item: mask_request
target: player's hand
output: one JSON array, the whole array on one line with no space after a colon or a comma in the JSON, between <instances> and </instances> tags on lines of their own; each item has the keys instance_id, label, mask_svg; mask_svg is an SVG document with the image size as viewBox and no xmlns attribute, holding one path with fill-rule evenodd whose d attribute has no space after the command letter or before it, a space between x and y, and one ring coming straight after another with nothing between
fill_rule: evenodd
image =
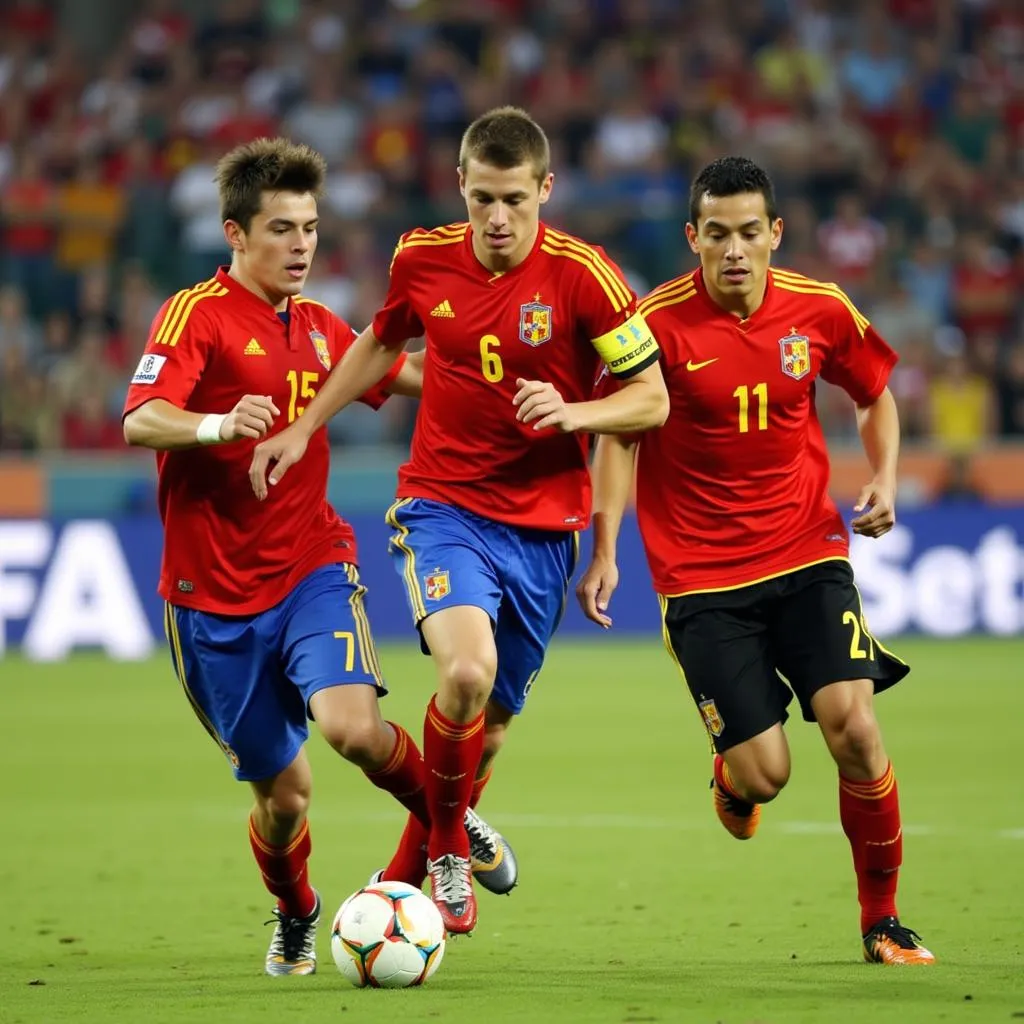
<instances>
[{"instance_id":1,"label":"player's hand","mask_svg":"<svg viewBox=\"0 0 1024 1024\"><path fill-rule=\"evenodd\" d=\"M606 558L595 557L577 585L576 594L581 607L586 617L606 630L612 626L612 620L606 613L611 597L619 582L619 573L615 562Z\"/></svg>"},{"instance_id":2,"label":"player's hand","mask_svg":"<svg viewBox=\"0 0 1024 1024\"><path fill-rule=\"evenodd\" d=\"M852 520L851 525L854 533L874 538L879 537L890 531L895 523L895 484L874 479L862 489L853 511L861 514Z\"/></svg>"},{"instance_id":3,"label":"player's hand","mask_svg":"<svg viewBox=\"0 0 1024 1024\"><path fill-rule=\"evenodd\" d=\"M249 478L254 493L258 500L265 500L268 494L268 485L276 485L291 466L298 462L304 455L309 440L296 423L256 445L249 471Z\"/></svg>"},{"instance_id":4,"label":"player's hand","mask_svg":"<svg viewBox=\"0 0 1024 1024\"><path fill-rule=\"evenodd\" d=\"M558 390L550 383L520 378L516 382L518 390L513 399L513 404L517 409L516 417L520 422L533 424L534 431L552 427L564 433L572 432L577 429L571 415L572 405L566 403Z\"/></svg>"},{"instance_id":5,"label":"player's hand","mask_svg":"<svg viewBox=\"0 0 1024 1024\"><path fill-rule=\"evenodd\" d=\"M280 412L269 395L244 395L221 423L220 432L222 439L227 442L245 439L257 439L265 435Z\"/></svg>"}]
</instances>

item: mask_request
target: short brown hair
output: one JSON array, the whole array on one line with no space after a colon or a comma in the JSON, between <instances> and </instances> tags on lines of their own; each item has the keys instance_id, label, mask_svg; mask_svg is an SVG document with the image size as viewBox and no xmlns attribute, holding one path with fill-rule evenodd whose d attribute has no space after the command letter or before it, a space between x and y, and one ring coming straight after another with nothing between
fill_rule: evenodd
<instances>
[{"instance_id":1,"label":"short brown hair","mask_svg":"<svg viewBox=\"0 0 1024 1024\"><path fill-rule=\"evenodd\" d=\"M470 158L503 170L519 166L528 162L532 163L538 180L542 182L549 172L550 160L550 148L546 134L524 109L512 106L503 106L491 110L477 118L466 130L462 138L458 164L465 175Z\"/></svg>"},{"instance_id":2,"label":"short brown hair","mask_svg":"<svg viewBox=\"0 0 1024 1024\"><path fill-rule=\"evenodd\" d=\"M280 138L259 138L235 147L218 161L216 172L222 221L236 221L244 231L249 231L253 217L260 211L264 192L290 192L300 194L310 193L317 197L321 196L326 170L326 162L320 154L305 144L298 144Z\"/></svg>"}]
</instances>

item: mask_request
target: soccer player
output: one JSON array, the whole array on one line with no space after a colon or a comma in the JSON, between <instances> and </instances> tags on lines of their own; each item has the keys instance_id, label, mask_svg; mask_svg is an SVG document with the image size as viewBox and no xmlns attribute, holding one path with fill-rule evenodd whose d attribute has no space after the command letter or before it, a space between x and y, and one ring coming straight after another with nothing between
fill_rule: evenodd
<instances>
[{"instance_id":1,"label":"soccer player","mask_svg":"<svg viewBox=\"0 0 1024 1024\"><path fill-rule=\"evenodd\" d=\"M302 420L257 446L249 475L257 497L271 496L306 449L307 440L327 419L390 371L408 339L427 335L423 392L409 461L400 472L396 503L387 516L394 531L391 547L424 648L434 659L437 683L423 723L430 835L412 817L384 877L415 881L430 873L432 895L451 933L472 931L477 915L463 812L479 800L512 717L521 711L560 618L577 555L577 534L589 521L588 433L639 431L664 422L668 405L655 342L620 271L601 250L540 222L540 209L552 191L548 141L542 129L522 110L505 106L484 114L469 126L462 139L457 175L468 210L468 222L403 234L395 251L386 302L309 406ZM593 401L593 389L602 361L623 385L615 394ZM491 891L505 891L511 872L500 861L475 877Z\"/></svg>"},{"instance_id":2,"label":"soccer player","mask_svg":"<svg viewBox=\"0 0 1024 1024\"><path fill-rule=\"evenodd\" d=\"M870 537L882 536L893 526L899 425L887 379L897 357L838 287L768 266L783 233L771 182L763 170L744 158L725 157L708 165L693 182L686 235L701 267L657 288L640 303L640 311L658 338L672 407L666 425L639 438L602 437L595 452L595 555L576 591L587 616L608 628L608 602L617 584L616 539L636 465L638 522L663 616L663 637L682 672L717 751L713 767L714 806L725 828L739 840L754 836L762 804L775 798L790 777L790 755L783 727L794 693L805 719L817 722L838 770L840 818L852 849L860 905L864 955L871 962L930 965L935 958L898 918L895 897L903 844L896 781L874 714L873 695L903 679L909 668L881 645L868 629L848 558L848 532L828 492L828 454L813 402L818 377L843 388L853 400L862 441L873 475L856 503L853 532Z\"/></svg>"},{"instance_id":3,"label":"soccer player","mask_svg":"<svg viewBox=\"0 0 1024 1024\"><path fill-rule=\"evenodd\" d=\"M374 785L390 793L427 827L422 756L402 726L382 720L377 697L385 691L367 617L353 531L326 502L329 450L325 429L311 433L308 458L275 493L275 502L261 506L242 488L255 441L302 417L305 406L353 340L354 331L322 305L299 296L317 244L317 202L326 169L320 154L282 139L261 139L228 152L216 169L225 230L233 261L213 278L176 294L160 308L128 393L123 424L126 441L157 450L159 505L165 536L159 591L166 601L165 624L176 673L197 716L232 764L236 779L249 781L256 800L248 825L251 847L268 890L277 897L276 926L265 965L269 975L312 974L316 965L315 932L322 902L308 880L310 767L304 750L308 714L337 753L360 767ZM420 395L423 358L414 355L398 361L361 399L376 408L392 393ZM471 815L478 831L487 827Z\"/></svg>"}]
</instances>

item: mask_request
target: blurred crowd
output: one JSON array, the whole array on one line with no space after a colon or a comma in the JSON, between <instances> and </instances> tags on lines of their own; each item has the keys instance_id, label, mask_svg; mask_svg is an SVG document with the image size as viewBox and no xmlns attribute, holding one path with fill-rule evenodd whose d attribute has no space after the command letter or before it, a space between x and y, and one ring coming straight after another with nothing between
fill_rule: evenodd
<instances>
[{"instance_id":1,"label":"blurred crowd","mask_svg":"<svg viewBox=\"0 0 1024 1024\"><path fill-rule=\"evenodd\" d=\"M281 134L317 147L329 161L319 252L306 292L362 328L383 297L390 254L400 231L464 218L455 172L460 131L489 106L512 101L528 108L552 138L555 187L545 219L609 249L641 292L695 265L682 233L690 179L705 162L723 153L743 153L763 163L774 176L786 230L777 263L843 286L902 358L892 378L906 434L961 456L997 437L1024 437L1024 3L1008 0L547 0L210 0L195 19L176 0L142 0L99 55L84 53L47 0L0 0L0 450L122 449L119 418L125 387L162 299L227 262L212 168L225 149L255 136ZM347 445L405 441L413 409L406 401L376 417L354 409L331 426L335 442ZM853 412L844 397L822 388L818 408L831 437L855 437Z\"/></svg>"}]
</instances>

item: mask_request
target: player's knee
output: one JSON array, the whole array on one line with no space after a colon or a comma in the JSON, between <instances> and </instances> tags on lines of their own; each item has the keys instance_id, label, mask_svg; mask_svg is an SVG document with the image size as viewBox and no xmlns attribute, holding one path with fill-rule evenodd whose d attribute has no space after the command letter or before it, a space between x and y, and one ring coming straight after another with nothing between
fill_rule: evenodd
<instances>
[{"instance_id":1,"label":"player's knee","mask_svg":"<svg viewBox=\"0 0 1024 1024\"><path fill-rule=\"evenodd\" d=\"M844 716L832 733L829 745L834 758L841 768L849 768L853 770L867 770L878 758L882 745L880 730L871 707L855 705Z\"/></svg>"},{"instance_id":2,"label":"player's knee","mask_svg":"<svg viewBox=\"0 0 1024 1024\"><path fill-rule=\"evenodd\" d=\"M491 660L484 657L460 657L451 661L444 666L441 675L441 692L445 703L451 710L453 716L460 720L464 720L476 714L483 708L492 690L496 671L496 664Z\"/></svg>"},{"instance_id":3,"label":"player's knee","mask_svg":"<svg viewBox=\"0 0 1024 1024\"><path fill-rule=\"evenodd\" d=\"M371 717L356 719L352 718L321 723L321 730L328 743L345 759L365 769L373 769L386 762L393 746L393 739L387 727L379 719Z\"/></svg>"},{"instance_id":4,"label":"player's knee","mask_svg":"<svg viewBox=\"0 0 1024 1024\"><path fill-rule=\"evenodd\" d=\"M312 786L300 784L292 784L285 786L277 786L271 793L259 800L264 819L267 823L267 838L273 841L276 835L291 835L308 813Z\"/></svg>"},{"instance_id":5,"label":"player's knee","mask_svg":"<svg viewBox=\"0 0 1024 1024\"><path fill-rule=\"evenodd\" d=\"M742 788L744 797L752 802L760 804L767 803L776 798L788 782L789 776L789 765L759 765L754 769L747 772L742 779L736 780L738 785Z\"/></svg>"}]
</instances>

